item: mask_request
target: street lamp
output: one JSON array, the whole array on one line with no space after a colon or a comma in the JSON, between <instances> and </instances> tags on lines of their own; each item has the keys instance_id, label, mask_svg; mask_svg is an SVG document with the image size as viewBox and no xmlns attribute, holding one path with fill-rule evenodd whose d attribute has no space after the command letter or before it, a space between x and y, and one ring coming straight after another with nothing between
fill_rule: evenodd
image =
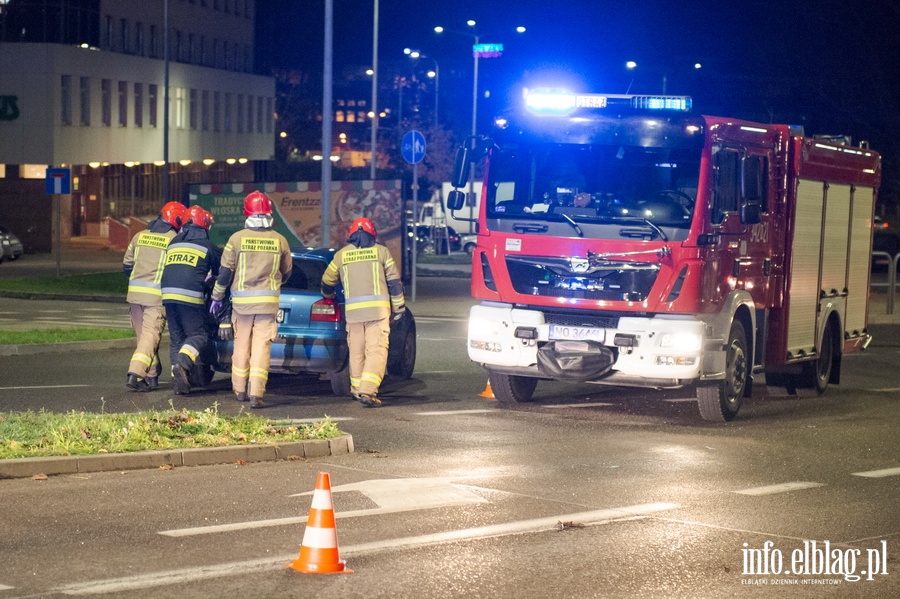
<instances>
[{"instance_id":1,"label":"street lamp","mask_svg":"<svg viewBox=\"0 0 900 599\"><path fill-rule=\"evenodd\" d=\"M440 79L439 72L439 65L436 59L430 56L424 54L418 50L408 48L404 48L404 53L408 55L411 59L417 60L421 58L426 58L434 62L434 69L426 72L427 77L435 79L435 87L434 113L435 126L439 125L439 83Z\"/></svg>"},{"instance_id":2,"label":"street lamp","mask_svg":"<svg viewBox=\"0 0 900 599\"><path fill-rule=\"evenodd\" d=\"M441 26L435 26L434 31L439 34L446 32L469 37L474 40L473 51L473 84L472 107L471 137L475 138L477 130L478 77L479 71L479 57L500 57L503 48L502 44L489 44L483 46L480 42L482 35L476 27L477 23L473 20L468 20L467 25L470 29L466 31L459 31L447 29ZM474 173L475 167L474 163L470 165L469 184L469 197L474 197ZM526 31L525 26L516 26L515 31L520 34ZM474 205L470 205L470 218L473 218ZM473 232L472 222L469 222L469 233Z\"/></svg>"},{"instance_id":3,"label":"street lamp","mask_svg":"<svg viewBox=\"0 0 900 599\"><path fill-rule=\"evenodd\" d=\"M665 71L662 75L662 95L666 95L667 91L667 74ZM626 69L627 69L632 71L638 67L638 63L632 60L630 60L625 63ZM692 67L695 71L702 69L702 64L699 62L694 62ZM633 76L625 93L628 94L634 81L634 77Z\"/></svg>"}]
</instances>

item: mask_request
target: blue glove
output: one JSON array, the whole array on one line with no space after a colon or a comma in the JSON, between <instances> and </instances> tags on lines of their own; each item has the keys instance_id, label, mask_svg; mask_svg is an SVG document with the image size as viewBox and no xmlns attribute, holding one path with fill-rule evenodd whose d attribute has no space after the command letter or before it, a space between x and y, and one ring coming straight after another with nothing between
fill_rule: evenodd
<instances>
[{"instance_id":1,"label":"blue glove","mask_svg":"<svg viewBox=\"0 0 900 599\"><path fill-rule=\"evenodd\" d=\"M209 313L213 315L217 315L221 310L224 303L220 300L212 300L210 304Z\"/></svg>"}]
</instances>

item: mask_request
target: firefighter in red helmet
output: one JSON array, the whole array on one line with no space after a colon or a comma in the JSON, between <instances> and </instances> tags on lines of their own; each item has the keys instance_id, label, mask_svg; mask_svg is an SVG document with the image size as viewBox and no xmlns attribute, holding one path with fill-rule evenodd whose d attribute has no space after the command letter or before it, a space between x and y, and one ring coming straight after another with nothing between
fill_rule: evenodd
<instances>
[{"instance_id":1,"label":"firefighter in red helmet","mask_svg":"<svg viewBox=\"0 0 900 599\"><path fill-rule=\"evenodd\" d=\"M162 300L169 328L170 350L174 392L178 395L190 394L190 374L205 350L209 340L206 313L206 297L209 290L208 282L219 274L220 250L210 241L208 232L213 222L213 215L196 204L188 212L188 220L168 246L161 281Z\"/></svg>"},{"instance_id":2,"label":"firefighter in red helmet","mask_svg":"<svg viewBox=\"0 0 900 599\"><path fill-rule=\"evenodd\" d=\"M348 231L347 245L338 251L324 273L322 280L322 295L327 298L334 297L337 284L341 282L344 286L346 323L350 356L350 378L352 395L367 407L376 407L382 405L377 395L386 369L391 318L400 319L405 309L403 290L399 271L389 250L383 245L375 243L377 234L374 224L367 218L357 218Z\"/></svg>"},{"instance_id":3,"label":"firefighter in red helmet","mask_svg":"<svg viewBox=\"0 0 900 599\"><path fill-rule=\"evenodd\" d=\"M164 255L169 243L187 220L186 208L180 202L168 202L162 208L158 217L149 223L146 230L135 235L128 246L123 261L123 269L129 280L126 300L129 304L131 322L136 334L136 349L132 356L128 369L126 385L131 390L142 392L156 389L161 368L158 355L160 340L165 323L165 314L162 304L161 283Z\"/></svg>"},{"instance_id":4,"label":"firefighter in red helmet","mask_svg":"<svg viewBox=\"0 0 900 599\"><path fill-rule=\"evenodd\" d=\"M289 278L292 266L292 258L287 240L273 228L274 223L272 202L263 192L253 191L244 199L245 228L230 237L223 251L218 277L212 293L211 313L219 314L227 288L231 291L234 348L232 356L232 387L238 401L250 401L250 408L263 408L270 357L270 347L277 334L276 318L281 284Z\"/></svg>"}]
</instances>

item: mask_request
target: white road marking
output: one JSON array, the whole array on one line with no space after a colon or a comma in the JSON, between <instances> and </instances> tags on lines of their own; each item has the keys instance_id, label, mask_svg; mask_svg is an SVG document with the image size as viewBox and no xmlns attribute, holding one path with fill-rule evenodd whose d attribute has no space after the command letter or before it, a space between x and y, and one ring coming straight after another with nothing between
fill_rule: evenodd
<instances>
[{"instance_id":1,"label":"white road marking","mask_svg":"<svg viewBox=\"0 0 900 599\"><path fill-rule=\"evenodd\" d=\"M877 470L852 473L852 475L856 476L872 478L877 478L900 475L900 467L892 468Z\"/></svg>"},{"instance_id":2,"label":"white road marking","mask_svg":"<svg viewBox=\"0 0 900 599\"><path fill-rule=\"evenodd\" d=\"M4 387L0 387L0 390L17 390L40 389L52 389L75 388L82 388L87 387L90 385L76 384L70 385L63 385L41 386L22 386Z\"/></svg>"},{"instance_id":3,"label":"white road marking","mask_svg":"<svg viewBox=\"0 0 900 599\"><path fill-rule=\"evenodd\" d=\"M361 492L380 507L377 508L334 513L336 518L347 518L372 515L481 503L487 503L487 500L471 491L464 485L452 484L456 480L464 480L472 477L442 477L436 478L380 479L363 481L332 487L332 492L353 491ZM157 534L173 537L183 537L302 523L306 522L306 517L291 517L258 521L240 522L228 524L162 531ZM312 495L313 491L290 495L296 497Z\"/></svg>"},{"instance_id":4,"label":"white road marking","mask_svg":"<svg viewBox=\"0 0 900 599\"><path fill-rule=\"evenodd\" d=\"M873 389L869 389L866 391L873 392L879 392L877 393L886 392L896 392L900 391L900 387L896 388L885 388Z\"/></svg>"},{"instance_id":5,"label":"white road marking","mask_svg":"<svg viewBox=\"0 0 900 599\"><path fill-rule=\"evenodd\" d=\"M824 486L824 484L820 483L801 481L751 488L735 491L734 493L752 496L757 496L773 494Z\"/></svg>"},{"instance_id":6,"label":"white road marking","mask_svg":"<svg viewBox=\"0 0 900 599\"><path fill-rule=\"evenodd\" d=\"M551 409L574 408L601 407L614 406L617 404L600 402L594 403L568 404L545 405L544 408Z\"/></svg>"},{"instance_id":7,"label":"white road marking","mask_svg":"<svg viewBox=\"0 0 900 599\"><path fill-rule=\"evenodd\" d=\"M10 590L16 588L13 586L11 586L0 584L0 591L6 590Z\"/></svg>"},{"instance_id":8,"label":"white road marking","mask_svg":"<svg viewBox=\"0 0 900 599\"><path fill-rule=\"evenodd\" d=\"M652 503L617 508L613 508L533 519L432 534L364 543L345 547L341 550L342 558L375 553L385 550L414 548L461 541L558 530L559 522L576 522L586 525L598 525L610 522L677 508L678 504L666 503ZM245 575L253 571L266 571L286 568L285 563L293 561L297 554L290 554L279 557L258 559L214 565L164 571L134 576L83 582L61 586L50 591L67 595L118 594L146 588L176 585L228 576Z\"/></svg>"},{"instance_id":9,"label":"white road marking","mask_svg":"<svg viewBox=\"0 0 900 599\"><path fill-rule=\"evenodd\" d=\"M663 401L671 403L692 402L697 402L697 398L674 398L672 399L664 399Z\"/></svg>"},{"instance_id":10,"label":"white road marking","mask_svg":"<svg viewBox=\"0 0 900 599\"><path fill-rule=\"evenodd\" d=\"M488 409L471 409L469 410L455 410L439 411L421 412L414 414L418 416L438 416L461 415L469 414L490 413L496 413L496 410Z\"/></svg>"}]
</instances>

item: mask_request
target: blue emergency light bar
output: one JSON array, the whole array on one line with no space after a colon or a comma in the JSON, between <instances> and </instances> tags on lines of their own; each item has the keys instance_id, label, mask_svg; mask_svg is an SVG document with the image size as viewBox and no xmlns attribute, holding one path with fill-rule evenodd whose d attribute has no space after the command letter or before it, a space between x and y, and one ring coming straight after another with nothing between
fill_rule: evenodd
<instances>
[{"instance_id":1,"label":"blue emergency light bar","mask_svg":"<svg viewBox=\"0 0 900 599\"><path fill-rule=\"evenodd\" d=\"M576 94L567 90L539 89L528 93L526 97L526 107L534 113L549 115L558 115L567 114L579 108L591 109L626 108L637 110L658 110L687 112L691 110L693 100L687 96L678 96L595 94Z\"/></svg>"}]
</instances>

